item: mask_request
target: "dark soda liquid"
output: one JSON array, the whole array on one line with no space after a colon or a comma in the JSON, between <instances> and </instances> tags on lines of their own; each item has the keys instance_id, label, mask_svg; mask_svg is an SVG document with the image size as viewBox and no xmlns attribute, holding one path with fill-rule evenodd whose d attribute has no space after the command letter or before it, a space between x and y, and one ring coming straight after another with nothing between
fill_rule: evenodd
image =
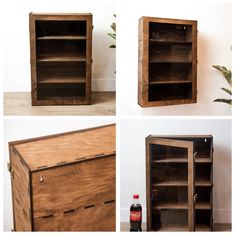
<instances>
[{"instance_id":1,"label":"dark soda liquid","mask_svg":"<svg viewBox=\"0 0 235 235\"><path fill-rule=\"evenodd\" d=\"M130 231L133 232L131 231L135 232L133 231L138 232L142 232L141 224L142 222L142 208L140 204L132 204L130 208L130 211L135 213L136 211L138 215L138 211L139 212L141 213L141 217L140 220L132 220L130 217Z\"/></svg>"}]
</instances>

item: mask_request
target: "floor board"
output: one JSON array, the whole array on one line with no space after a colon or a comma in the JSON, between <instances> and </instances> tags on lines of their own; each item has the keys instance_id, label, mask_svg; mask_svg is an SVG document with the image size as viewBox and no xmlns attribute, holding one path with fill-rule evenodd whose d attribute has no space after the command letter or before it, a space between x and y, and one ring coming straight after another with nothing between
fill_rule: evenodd
<instances>
[{"instance_id":1,"label":"floor board","mask_svg":"<svg viewBox=\"0 0 235 235\"><path fill-rule=\"evenodd\" d=\"M21 116L31 116L35 115L40 116L54 115L59 116L68 116L72 115L83 116L114 116L115 114L115 92L93 92L92 97L92 105L74 105L68 106L70 105L54 106L31 106L31 92L5 92L4 95L4 116L12 116L16 115Z\"/></svg>"},{"instance_id":2,"label":"floor board","mask_svg":"<svg viewBox=\"0 0 235 235\"><path fill-rule=\"evenodd\" d=\"M215 223L214 226L214 231L227 231L227 232L231 231L231 224L225 224L219 223ZM121 222L120 229L122 232L129 231L129 223L127 222ZM143 222L142 225L142 230L145 231L146 231L146 222Z\"/></svg>"}]
</instances>

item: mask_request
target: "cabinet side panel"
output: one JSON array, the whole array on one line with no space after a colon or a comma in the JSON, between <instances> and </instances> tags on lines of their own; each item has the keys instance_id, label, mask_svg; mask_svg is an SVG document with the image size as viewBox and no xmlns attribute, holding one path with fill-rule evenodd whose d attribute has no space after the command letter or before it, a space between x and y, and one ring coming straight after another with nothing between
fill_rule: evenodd
<instances>
[{"instance_id":1,"label":"cabinet side panel","mask_svg":"<svg viewBox=\"0 0 235 235\"><path fill-rule=\"evenodd\" d=\"M150 143L149 145L148 141L146 137L146 200L147 218L147 231L150 231L151 229L151 192L150 183L151 171L150 166L151 162L150 155Z\"/></svg>"},{"instance_id":2,"label":"cabinet side panel","mask_svg":"<svg viewBox=\"0 0 235 235\"><path fill-rule=\"evenodd\" d=\"M29 171L27 167L18 155L14 147L10 147L10 158L12 177L11 175L12 181L12 199L13 203L14 225L14 230L17 231L31 231L32 229L30 203L30 196L29 192L30 192L29 186L30 188L29 179Z\"/></svg>"},{"instance_id":3,"label":"cabinet side panel","mask_svg":"<svg viewBox=\"0 0 235 235\"><path fill-rule=\"evenodd\" d=\"M143 16L139 21L139 37L138 62L138 103L142 106L146 106L146 104L148 100L148 27L148 22Z\"/></svg>"},{"instance_id":4,"label":"cabinet side panel","mask_svg":"<svg viewBox=\"0 0 235 235\"><path fill-rule=\"evenodd\" d=\"M113 156L102 158L69 165L65 166L61 166L41 171L34 172L32 176L33 199L34 229L37 231L115 231L115 157Z\"/></svg>"},{"instance_id":5,"label":"cabinet side panel","mask_svg":"<svg viewBox=\"0 0 235 235\"><path fill-rule=\"evenodd\" d=\"M31 73L31 89L32 101L32 105L36 105L37 103L37 76L36 59L36 39L35 22L35 18L31 13L29 16L29 24L30 42L30 55Z\"/></svg>"},{"instance_id":6,"label":"cabinet side panel","mask_svg":"<svg viewBox=\"0 0 235 235\"><path fill-rule=\"evenodd\" d=\"M197 103L197 33L198 35L197 26L197 22L194 22L192 25L192 98L193 102Z\"/></svg>"},{"instance_id":7,"label":"cabinet side panel","mask_svg":"<svg viewBox=\"0 0 235 235\"><path fill-rule=\"evenodd\" d=\"M89 104L91 103L91 93L92 87L91 83L92 77L92 33L93 29L92 22L92 15L88 17L87 22L87 36L86 53L87 60L86 65L86 103Z\"/></svg>"}]
</instances>

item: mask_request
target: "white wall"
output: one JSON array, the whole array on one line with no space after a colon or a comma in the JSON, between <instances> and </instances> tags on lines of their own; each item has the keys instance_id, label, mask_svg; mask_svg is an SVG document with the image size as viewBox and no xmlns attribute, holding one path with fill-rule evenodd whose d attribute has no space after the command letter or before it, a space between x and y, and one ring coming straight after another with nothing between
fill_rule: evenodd
<instances>
[{"instance_id":1,"label":"white wall","mask_svg":"<svg viewBox=\"0 0 235 235\"><path fill-rule=\"evenodd\" d=\"M9 172L7 170L7 162L9 162L8 142L16 140L19 140L36 137L53 134L82 129L104 125L108 124L115 123L114 118L106 118L98 119L90 118L89 120L85 119L81 119L69 118L66 119L57 117L57 119L51 118L39 118L30 119L32 118L16 119L9 119L4 121L4 138L3 142L4 146L3 170L3 186L2 190L4 198L3 207L4 208L3 215L4 220L3 229L5 231L10 231L13 227L12 209L11 188L11 184Z\"/></svg>"},{"instance_id":2,"label":"white wall","mask_svg":"<svg viewBox=\"0 0 235 235\"><path fill-rule=\"evenodd\" d=\"M232 36L232 13L231 4L218 4L216 0L207 5L208 0L192 0L188 1L174 0L138 0L133 6L133 1L124 1L117 5L118 21L117 35L122 35L117 37L117 43L118 47L117 56L117 96L120 102L120 114L125 115L231 115L231 109L228 105L219 103L213 103L214 98L225 98L227 95L219 87L228 86L222 76L211 66L217 64L226 66L232 68L231 54ZM196 104L179 105L171 106L148 108L143 109L137 103L138 60L138 20L143 16L149 16L167 18L198 20L198 63L198 100ZM225 0L219 2L229 2Z\"/></svg>"},{"instance_id":3,"label":"white wall","mask_svg":"<svg viewBox=\"0 0 235 235\"><path fill-rule=\"evenodd\" d=\"M201 119L194 120L154 119L150 119L146 120L142 119L124 119L121 121L120 150L120 177L120 190L121 194L120 199L120 205L121 209L120 213L121 217L121 221L129 222L129 208L132 201L132 195L135 193L139 193L141 203L144 209L144 213L143 220L146 221L146 190L145 145L145 137L150 134L157 135L186 135L209 134L213 135L214 147L214 194L214 223L231 223L231 195L232 191L231 186L231 120L199 120Z\"/></svg>"},{"instance_id":4,"label":"white wall","mask_svg":"<svg viewBox=\"0 0 235 235\"><path fill-rule=\"evenodd\" d=\"M37 0L8 0L4 2L1 20L6 23L2 24L1 34L4 38L3 43L4 86L4 91L31 91L30 64L29 31L28 13L32 12L58 12L93 13L93 23L94 27L93 34L93 86L93 90L115 90L115 49L110 49L109 46L114 41L106 34L111 31L110 26L115 19L112 14L116 13L115 8L114 0L89 0L85 1L79 0L55 0L57 1Z\"/></svg>"}]
</instances>

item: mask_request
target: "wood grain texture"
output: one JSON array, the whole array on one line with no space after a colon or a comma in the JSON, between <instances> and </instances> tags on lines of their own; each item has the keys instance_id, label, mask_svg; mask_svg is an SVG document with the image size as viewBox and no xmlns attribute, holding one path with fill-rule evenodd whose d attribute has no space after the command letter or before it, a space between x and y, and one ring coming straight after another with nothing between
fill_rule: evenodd
<instances>
[{"instance_id":1,"label":"wood grain texture","mask_svg":"<svg viewBox=\"0 0 235 235\"><path fill-rule=\"evenodd\" d=\"M115 203L116 175L115 144L116 140L115 135L115 125L111 125L101 126L83 130L18 141L9 142L11 166L13 199L14 231L115 231Z\"/></svg>"},{"instance_id":2,"label":"wood grain texture","mask_svg":"<svg viewBox=\"0 0 235 235\"><path fill-rule=\"evenodd\" d=\"M10 145L10 160L12 175L11 180L12 178L12 193L14 225L14 230L19 231L31 231L32 227L31 220L31 199L29 193L30 189L29 170L25 164L23 164L23 162L14 147Z\"/></svg>"},{"instance_id":3,"label":"wood grain texture","mask_svg":"<svg viewBox=\"0 0 235 235\"><path fill-rule=\"evenodd\" d=\"M63 228L63 231L76 231L115 230L115 226L112 226L108 223L115 224L115 158L111 156L105 158L92 160L88 162L84 162L68 166L53 168L55 169L41 171L34 173L32 181L33 189L34 218L36 225L35 229L38 231L43 231L45 227L43 226L49 226L49 230L59 231ZM43 177L44 181L40 183L40 177ZM63 225L59 225L59 221L63 221ZM111 204L106 202L114 201ZM47 217L52 215L52 217Z\"/></svg>"},{"instance_id":4,"label":"wood grain texture","mask_svg":"<svg viewBox=\"0 0 235 235\"><path fill-rule=\"evenodd\" d=\"M70 134L61 135L49 138L46 137L37 139L34 141L25 141L22 143L18 143L14 146L24 159L32 171L35 170L49 167L64 163L64 164L76 161L79 161L102 156L105 155L113 154L115 150L115 125L95 129L74 132Z\"/></svg>"}]
</instances>

